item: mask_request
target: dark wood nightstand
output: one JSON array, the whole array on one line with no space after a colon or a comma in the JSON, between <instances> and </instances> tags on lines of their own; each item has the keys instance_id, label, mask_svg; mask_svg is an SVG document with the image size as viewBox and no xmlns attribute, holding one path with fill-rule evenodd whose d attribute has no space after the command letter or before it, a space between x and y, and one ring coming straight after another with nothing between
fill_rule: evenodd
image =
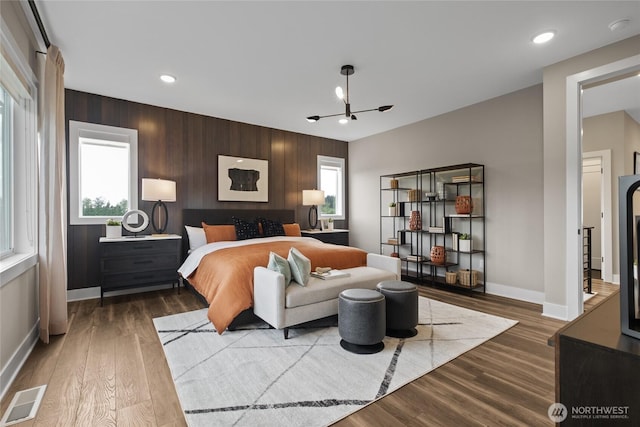
<instances>
[{"instance_id":1,"label":"dark wood nightstand","mask_svg":"<svg viewBox=\"0 0 640 427\"><path fill-rule=\"evenodd\" d=\"M174 286L179 283L177 270L180 266L181 252L181 235L165 235L163 236L147 236L135 238L127 237L114 239L100 238L99 242L100 250L101 294L101 306L103 302L104 292L162 284L170 283Z\"/></svg>"},{"instance_id":2,"label":"dark wood nightstand","mask_svg":"<svg viewBox=\"0 0 640 427\"><path fill-rule=\"evenodd\" d=\"M301 230L301 235L304 237L311 237L322 241L326 243L329 243L347 246L349 245L349 230L345 229L336 229L332 230Z\"/></svg>"}]
</instances>

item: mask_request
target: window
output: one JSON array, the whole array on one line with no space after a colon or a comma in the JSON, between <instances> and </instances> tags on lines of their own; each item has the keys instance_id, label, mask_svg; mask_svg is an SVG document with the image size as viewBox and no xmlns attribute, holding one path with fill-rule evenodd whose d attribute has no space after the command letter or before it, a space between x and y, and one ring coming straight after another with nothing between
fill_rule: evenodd
<instances>
[{"instance_id":1,"label":"window","mask_svg":"<svg viewBox=\"0 0 640 427\"><path fill-rule=\"evenodd\" d=\"M128 210L137 209L138 192L137 155L137 130L73 121L69 121L70 165L70 221L71 225L86 224L104 224L107 219L122 217Z\"/></svg>"},{"instance_id":2,"label":"window","mask_svg":"<svg viewBox=\"0 0 640 427\"><path fill-rule=\"evenodd\" d=\"M13 249L12 236L12 225L13 221L12 208L12 146L12 122L11 118L12 106L13 101L4 87L0 85L0 154L1 158L0 163L1 170L0 177L1 181L0 190L0 214L2 217L2 222L0 232L0 259L11 254Z\"/></svg>"},{"instance_id":3,"label":"window","mask_svg":"<svg viewBox=\"0 0 640 427\"><path fill-rule=\"evenodd\" d=\"M345 162L343 158L339 158L324 156L317 156L318 187L325 192L325 204L320 207L320 218L345 219Z\"/></svg>"},{"instance_id":4,"label":"window","mask_svg":"<svg viewBox=\"0 0 640 427\"><path fill-rule=\"evenodd\" d=\"M0 55L0 271L2 275L2 285L9 282L35 264L37 257L37 155L38 142L37 135L37 92L35 75L6 26L0 24L0 44L2 48Z\"/></svg>"}]
</instances>

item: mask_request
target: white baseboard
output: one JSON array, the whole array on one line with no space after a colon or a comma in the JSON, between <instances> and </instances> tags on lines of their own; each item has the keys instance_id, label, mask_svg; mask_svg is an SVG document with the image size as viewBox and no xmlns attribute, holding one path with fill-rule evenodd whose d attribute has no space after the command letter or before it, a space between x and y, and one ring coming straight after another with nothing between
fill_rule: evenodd
<instances>
[{"instance_id":1,"label":"white baseboard","mask_svg":"<svg viewBox=\"0 0 640 427\"><path fill-rule=\"evenodd\" d=\"M495 283L488 282L486 285L486 292L493 295L500 296L512 299L535 303L538 304L543 304L544 300L544 294L543 292L513 287Z\"/></svg>"},{"instance_id":2,"label":"white baseboard","mask_svg":"<svg viewBox=\"0 0 640 427\"><path fill-rule=\"evenodd\" d=\"M39 336L39 319L38 319L20 345L13 354L0 374L0 400L4 398L5 394L29 356L37 343Z\"/></svg>"},{"instance_id":3,"label":"white baseboard","mask_svg":"<svg viewBox=\"0 0 640 427\"><path fill-rule=\"evenodd\" d=\"M568 308L566 305L562 305L545 302L543 304L543 311L542 315L548 317L560 320L564 320L564 321L568 320Z\"/></svg>"},{"instance_id":4,"label":"white baseboard","mask_svg":"<svg viewBox=\"0 0 640 427\"><path fill-rule=\"evenodd\" d=\"M100 286L85 288L67 290L67 302L101 298L100 297ZM159 285L135 288L112 291L105 294L105 298L113 296L131 294L167 289L169 289L174 285L170 284L162 284L164 285Z\"/></svg>"}]
</instances>

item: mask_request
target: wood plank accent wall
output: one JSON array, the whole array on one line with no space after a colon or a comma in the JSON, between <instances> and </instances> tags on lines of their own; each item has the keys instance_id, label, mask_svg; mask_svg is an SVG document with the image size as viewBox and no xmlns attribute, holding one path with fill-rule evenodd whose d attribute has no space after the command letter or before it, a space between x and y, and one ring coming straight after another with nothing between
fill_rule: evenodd
<instances>
[{"instance_id":1,"label":"wood plank accent wall","mask_svg":"<svg viewBox=\"0 0 640 427\"><path fill-rule=\"evenodd\" d=\"M146 177L176 180L177 202L167 204L169 212L168 233L181 234L182 208L200 208L295 209L297 221L306 229L308 208L302 206L301 190L316 188L317 155L342 157L348 166L348 148L346 142L290 132L143 104L67 89L65 105L67 138L68 146L68 121L73 120L134 129L138 129L138 155L139 195L141 195L141 179ZM269 203L217 202L218 154L269 160ZM104 225L68 225L68 290L97 286L99 282L99 268L98 239L105 234ZM150 214L153 203L139 200L139 208ZM346 221L337 223L335 227L348 228L348 211Z\"/></svg>"}]
</instances>

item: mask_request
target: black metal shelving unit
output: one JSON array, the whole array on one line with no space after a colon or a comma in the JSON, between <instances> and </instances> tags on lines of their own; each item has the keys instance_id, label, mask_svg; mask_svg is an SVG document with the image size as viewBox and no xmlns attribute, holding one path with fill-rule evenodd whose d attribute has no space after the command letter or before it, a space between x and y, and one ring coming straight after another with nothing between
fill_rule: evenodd
<instances>
[{"instance_id":1,"label":"black metal shelving unit","mask_svg":"<svg viewBox=\"0 0 640 427\"><path fill-rule=\"evenodd\" d=\"M457 165L380 176L380 252L401 258L403 279L421 284L439 286L451 289L486 292L486 261L485 184L484 165L468 163ZM470 196L474 203L474 210L469 214L459 214L454 210L457 196ZM446 259L444 263L435 263L430 258L431 248L436 245L445 247ZM458 238L462 232L472 237L473 245L468 251L460 251ZM409 225L412 212L418 211L422 222L421 228L412 230ZM447 283L446 272L456 272L456 278L466 277L465 283ZM386 210L389 202L395 202L399 210L398 215L391 215Z\"/></svg>"}]
</instances>

